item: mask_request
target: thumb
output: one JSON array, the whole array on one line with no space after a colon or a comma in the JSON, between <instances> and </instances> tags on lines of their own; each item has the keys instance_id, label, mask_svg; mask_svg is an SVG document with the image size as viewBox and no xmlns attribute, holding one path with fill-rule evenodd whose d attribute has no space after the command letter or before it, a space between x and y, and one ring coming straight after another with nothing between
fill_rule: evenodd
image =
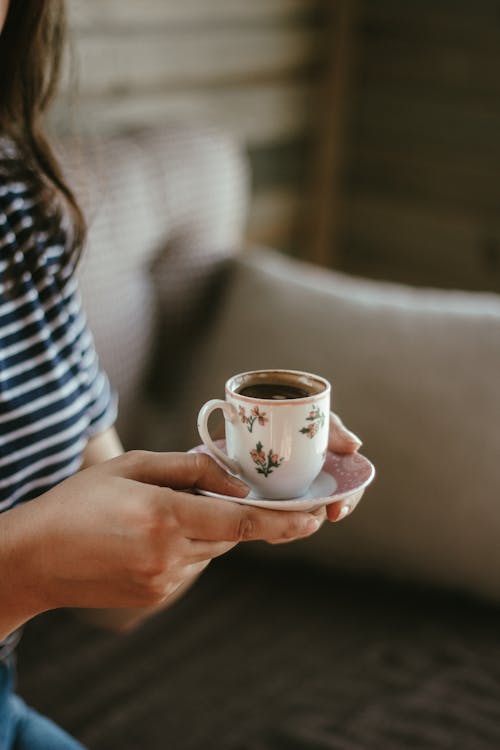
<instances>
[{"instance_id":1,"label":"thumb","mask_svg":"<svg viewBox=\"0 0 500 750\"><path fill-rule=\"evenodd\" d=\"M114 472L129 479L149 484L183 490L196 488L208 490L216 493L241 497L245 497L249 491L249 487L239 479L227 473L208 455L201 453L160 453L145 451L132 451L109 462Z\"/></svg>"}]
</instances>

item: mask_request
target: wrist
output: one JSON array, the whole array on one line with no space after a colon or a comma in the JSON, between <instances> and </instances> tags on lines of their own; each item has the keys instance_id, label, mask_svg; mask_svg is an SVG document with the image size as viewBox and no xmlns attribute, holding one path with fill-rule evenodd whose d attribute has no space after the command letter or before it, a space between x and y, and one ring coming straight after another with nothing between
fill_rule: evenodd
<instances>
[{"instance_id":1,"label":"wrist","mask_svg":"<svg viewBox=\"0 0 500 750\"><path fill-rule=\"evenodd\" d=\"M0 611L0 638L4 637L25 622L41 612L51 608L47 587L43 581L43 568L40 564L42 557L42 535L38 527L38 513L32 513L32 506L27 513L27 506L20 506L0 514L0 562L2 573L0 584L0 600L2 604ZM34 501L30 506L39 505Z\"/></svg>"}]
</instances>

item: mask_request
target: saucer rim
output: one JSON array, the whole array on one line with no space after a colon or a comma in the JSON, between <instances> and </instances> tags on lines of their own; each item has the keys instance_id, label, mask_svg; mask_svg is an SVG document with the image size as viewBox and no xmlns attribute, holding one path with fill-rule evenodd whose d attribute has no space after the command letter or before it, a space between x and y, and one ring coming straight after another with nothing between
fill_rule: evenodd
<instances>
[{"instance_id":1,"label":"saucer rim","mask_svg":"<svg viewBox=\"0 0 500 750\"><path fill-rule=\"evenodd\" d=\"M335 490L331 495L306 498L305 496L285 499L253 498L225 495L197 488L196 493L209 497L244 504L249 506L280 510L310 510L342 501L364 490L374 480L376 473L375 466L364 454L356 453L370 466L370 473L368 478L352 489L336 494ZM198 449L203 448L213 457L209 449L202 443L191 448L187 453L195 453ZM328 450L328 455L343 456L348 456L353 454L343 454ZM214 442L218 443L226 441L222 439Z\"/></svg>"}]
</instances>

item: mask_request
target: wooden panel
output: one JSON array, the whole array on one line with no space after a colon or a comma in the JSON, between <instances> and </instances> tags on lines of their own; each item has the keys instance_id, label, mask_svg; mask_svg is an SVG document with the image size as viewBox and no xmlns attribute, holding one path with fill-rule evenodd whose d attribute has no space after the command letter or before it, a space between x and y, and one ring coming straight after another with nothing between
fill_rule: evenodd
<instances>
[{"instance_id":1,"label":"wooden panel","mask_svg":"<svg viewBox=\"0 0 500 750\"><path fill-rule=\"evenodd\" d=\"M428 41L424 45L417 40L391 40L390 44L383 38L368 39L362 46L357 72L360 89L369 92L375 87L390 90L397 96L401 92L410 90L418 94L425 92L425 96L439 98L445 89L447 98L464 97L472 102L483 103L489 100L492 94L500 94L500 31L493 41L488 43L479 35L468 39L468 44L454 45L444 45L442 40Z\"/></svg>"},{"instance_id":2,"label":"wooden panel","mask_svg":"<svg viewBox=\"0 0 500 750\"><path fill-rule=\"evenodd\" d=\"M458 158L464 152L477 157L499 158L500 154L500 102L492 96L487 107L476 107L473 102L450 100L443 95L440 100L418 95L411 91L399 92L397 96L380 91L374 91L369 94L353 96L350 132L354 141L380 146L382 142L404 144L410 149L439 148Z\"/></svg>"},{"instance_id":3,"label":"wooden panel","mask_svg":"<svg viewBox=\"0 0 500 750\"><path fill-rule=\"evenodd\" d=\"M316 10L321 3L314 0L141 0L127 3L124 10L124 0L70 0L69 7L71 24L79 30L100 29L108 28L112 31L127 28L170 26L174 24L216 25L229 22L236 23L280 21L290 22L308 15Z\"/></svg>"},{"instance_id":4,"label":"wooden panel","mask_svg":"<svg viewBox=\"0 0 500 750\"><path fill-rule=\"evenodd\" d=\"M116 36L101 34L80 37L77 46L77 53L80 60L80 87L83 94L126 92L148 88L182 87L220 82L267 80L279 76L285 76L318 62L317 39L315 33L309 30L257 29L242 28L230 33L217 30L201 34L190 30L178 34L152 33L135 33L131 35Z\"/></svg>"},{"instance_id":5,"label":"wooden panel","mask_svg":"<svg viewBox=\"0 0 500 750\"><path fill-rule=\"evenodd\" d=\"M309 225L305 228L309 241L308 259L322 265L331 265L334 261L339 221L339 213L341 186L341 178L345 155L348 95L351 86L355 55L354 33L358 14L358 0L343 0L335 6L331 7L327 28L330 51L321 94L324 103L317 127L317 148L312 161L311 172L311 189L309 215Z\"/></svg>"},{"instance_id":6,"label":"wooden panel","mask_svg":"<svg viewBox=\"0 0 500 750\"><path fill-rule=\"evenodd\" d=\"M241 86L204 87L164 93L136 93L130 96L100 97L83 97L77 104L77 112L72 114L65 100L60 100L51 115L52 130L63 135L74 130L75 115L79 132L111 133L144 126L162 125L168 122L179 122L194 125L212 125L222 128L250 146L292 138L309 128L311 113L311 88L301 83L271 84Z\"/></svg>"},{"instance_id":7,"label":"wooden panel","mask_svg":"<svg viewBox=\"0 0 500 750\"><path fill-rule=\"evenodd\" d=\"M418 2L408 2L404 0L361 0L362 12L362 21L360 29L376 36L385 36L392 39L401 38L417 38L424 42L440 40L443 45L450 43L461 44L470 40L471 35L478 33L485 39L491 39L498 35L500 30L498 0L492 0L428 0L418 0Z\"/></svg>"},{"instance_id":8,"label":"wooden panel","mask_svg":"<svg viewBox=\"0 0 500 750\"><path fill-rule=\"evenodd\" d=\"M480 288L500 291L500 268L491 252L492 244L500 242L500 219L487 223L473 216L466 216L462 213L420 206L390 198L367 194L346 197L343 208L342 244L343 258L342 267L346 270L395 279L412 283L424 283L449 287Z\"/></svg>"},{"instance_id":9,"label":"wooden panel","mask_svg":"<svg viewBox=\"0 0 500 750\"><path fill-rule=\"evenodd\" d=\"M370 193L388 197L394 195L423 206L427 205L446 210L464 211L471 215L497 220L500 203L500 160L489 158L480 159L468 153L459 159L439 149L432 150L400 148L386 144L384 148L373 149L361 146L356 148L356 158L351 160L345 174L344 189L347 194Z\"/></svg>"},{"instance_id":10,"label":"wooden panel","mask_svg":"<svg viewBox=\"0 0 500 750\"><path fill-rule=\"evenodd\" d=\"M282 189L276 188L259 191L254 197L251 207L249 222L246 234L249 247L256 244L264 245L288 251L294 248L297 229L298 217L300 217L302 205L302 194L294 188Z\"/></svg>"},{"instance_id":11,"label":"wooden panel","mask_svg":"<svg viewBox=\"0 0 500 750\"><path fill-rule=\"evenodd\" d=\"M322 63L325 45L321 45L323 0L139 0L68 0L69 18L73 34L73 51L78 64L78 92L76 96L68 57L66 61L65 88L50 117L51 128L56 133L111 134L145 126L161 126L169 122L218 127L232 134L255 156L256 148L270 162L272 168L260 169L256 203L252 205L249 235L251 240L288 247L293 237L303 193L299 184L306 155L292 144L284 162L282 144L304 142L310 132L316 84L312 75ZM289 157L294 164L291 172L288 163Z\"/></svg>"}]
</instances>

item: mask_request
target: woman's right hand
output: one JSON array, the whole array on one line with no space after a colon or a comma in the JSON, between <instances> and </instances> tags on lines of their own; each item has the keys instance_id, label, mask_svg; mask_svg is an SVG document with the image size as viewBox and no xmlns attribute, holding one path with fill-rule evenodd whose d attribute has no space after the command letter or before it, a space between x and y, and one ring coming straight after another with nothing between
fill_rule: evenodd
<instances>
[{"instance_id":1,"label":"woman's right hand","mask_svg":"<svg viewBox=\"0 0 500 750\"><path fill-rule=\"evenodd\" d=\"M175 453L165 454L134 451L84 470L29 503L6 512L1 519L6 560L18 596L29 605L31 614L56 607L143 607L166 602L180 586L203 570L213 558L224 553L241 541L260 540L276 543L310 535L320 526L321 519L305 513L266 510L192 494L186 490L201 488L242 497L247 494L247 486L231 477L205 455Z\"/></svg>"}]
</instances>

